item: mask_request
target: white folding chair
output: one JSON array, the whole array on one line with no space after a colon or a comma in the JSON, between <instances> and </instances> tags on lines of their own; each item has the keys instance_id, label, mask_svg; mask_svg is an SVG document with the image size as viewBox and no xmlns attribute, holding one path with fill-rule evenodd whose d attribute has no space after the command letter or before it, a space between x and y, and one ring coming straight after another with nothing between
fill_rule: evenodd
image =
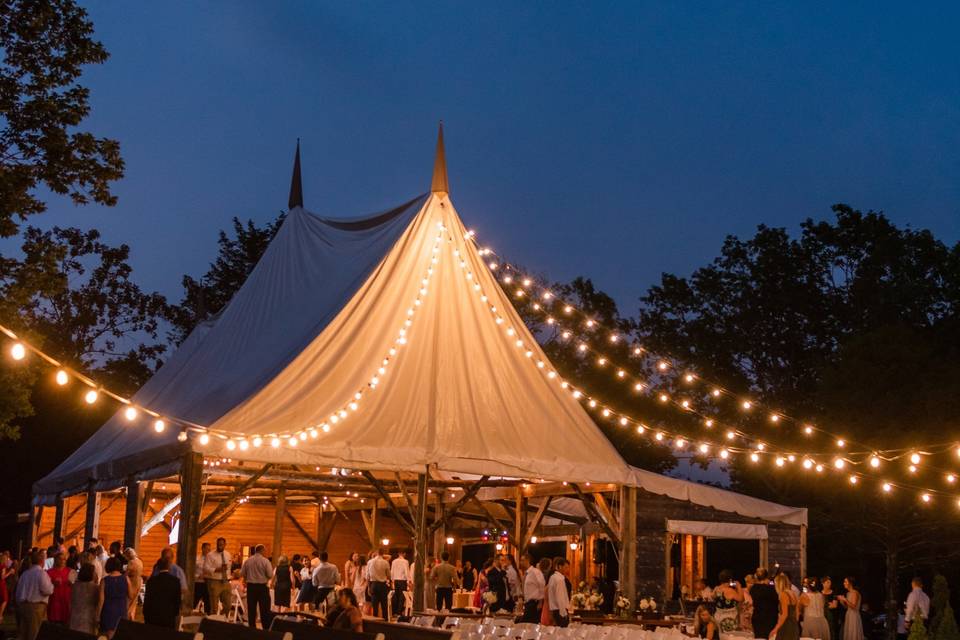
<instances>
[{"instance_id":1,"label":"white folding chair","mask_svg":"<svg viewBox=\"0 0 960 640\"><path fill-rule=\"evenodd\" d=\"M238 589L233 589L231 593L231 609L228 614L227 618L229 622L234 623L245 621L246 617L245 605L244 600L241 596Z\"/></svg>"},{"instance_id":2,"label":"white folding chair","mask_svg":"<svg viewBox=\"0 0 960 640\"><path fill-rule=\"evenodd\" d=\"M185 616L181 616L177 630L184 631L184 627L189 627L195 630L199 626L200 622L204 619L204 615L189 615Z\"/></svg>"}]
</instances>

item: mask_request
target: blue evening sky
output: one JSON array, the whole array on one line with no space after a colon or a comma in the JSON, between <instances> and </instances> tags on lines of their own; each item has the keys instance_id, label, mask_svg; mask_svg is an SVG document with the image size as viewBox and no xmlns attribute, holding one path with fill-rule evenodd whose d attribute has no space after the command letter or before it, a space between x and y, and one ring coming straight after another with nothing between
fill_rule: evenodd
<instances>
[{"instance_id":1,"label":"blue evening sky","mask_svg":"<svg viewBox=\"0 0 960 640\"><path fill-rule=\"evenodd\" d=\"M758 222L795 228L805 216L826 217L833 202L883 210L898 223L927 228L951 243L960 239L960 10L956 3L670 2L96 2L85 2L112 59L85 75L94 105L88 128L120 140L127 165L116 208L76 208L62 200L32 223L99 227L110 242L131 244L137 281L177 299L182 273L200 274L215 254L216 233L235 215L264 222L285 208L295 138L302 138L306 208L323 215L351 216L387 208L428 189L437 120L445 121L452 198L469 227L509 257L557 280L587 274L632 314L639 296L666 271L684 274L715 257L725 234L750 235Z\"/></svg>"}]
</instances>

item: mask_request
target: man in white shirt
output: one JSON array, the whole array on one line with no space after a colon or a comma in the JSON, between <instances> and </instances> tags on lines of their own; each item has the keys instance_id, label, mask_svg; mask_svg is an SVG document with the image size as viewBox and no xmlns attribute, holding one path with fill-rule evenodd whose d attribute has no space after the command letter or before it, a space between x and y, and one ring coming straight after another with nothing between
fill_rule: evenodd
<instances>
[{"instance_id":1,"label":"man in white shirt","mask_svg":"<svg viewBox=\"0 0 960 640\"><path fill-rule=\"evenodd\" d=\"M196 559L194 587L194 599L193 608L197 609L199 603L203 602L203 611L209 614L211 605L204 572L205 557L211 551L211 546L209 542L204 542L201 546L201 550Z\"/></svg>"},{"instance_id":2,"label":"man in white shirt","mask_svg":"<svg viewBox=\"0 0 960 640\"><path fill-rule=\"evenodd\" d=\"M51 579L43 567L44 557L40 551L35 551L31 556L31 566L20 577L14 594L20 619L20 639L33 640L38 634L40 626L46 618L48 600L54 589Z\"/></svg>"},{"instance_id":3,"label":"man in white shirt","mask_svg":"<svg viewBox=\"0 0 960 640\"><path fill-rule=\"evenodd\" d=\"M249 627L256 628L257 610L258 608L263 629L269 629L272 621L271 602L268 584L275 573L272 564L264 555L265 547L260 544L255 547L255 553L244 561L241 570L241 574L247 589L247 618ZM230 592L229 588L226 592L229 598Z\"/></svg>"},{"instance_id":4,"label":"man in white shirt","mask_svg":"<svg viewBox=\"0 0 960 640\"><path fill-rule=\"evenodd\" d=\"M412 581L411 566L409 562L406 558L406 551L400 550L397 556L391 563L390 575L393 585L392 612L396 615L400 615L403 611L405 607L405 595L408 585Z\"/></svg>"},{"instance_id":5,"label":"man in white shirt","mask_svg":"<svg viewBox=\"0 0 960 640\"><path fill-rule=\"evenodd\" d=\"M209 615L214 615L218 613L225 615L230 612L231 604L231 590L229 582L231 575L231 566L232 556L226 549L226 539L221 537L216 540L216 549L206 554L203 561L203 575L206 583L210 605ZM217 612L218 602L222 607L222 612Z\"/></svg>"},{"instance_id":6,"label":"man in white shirt","mask_svg":"<svg viewBox=\"0 0 960 640\"><path fill-rule=\"evenodd\" d=\"M328 562L328 553L325 551L320 553L319 558L319 562L313 570L311 579L314 589L314 604L315 608L319 608L320 604L325 602L327 598L340 582L340 574L337 565Z\"/></svg>"},{"instance_id":7,"label":"man in white shirt","mask_svg":"<svg viewBox=\"0 0 960 640\"><path fill-rule=\"evenodd\" d=\"M554 570L547 585L547 594L550 610L556 626L565 627L569 626L569 608L570 602L565 579L568 568L568 561L564 558L556 558L553 566Z\"/></svg>"},{"instance_id":8,"label":"man in white shirt","mask_svg":"<svg viewBox=\"0 0 960 640\"><path fill-rule=\"evenodd\" d=\"M390 564L382 556L381 551L377 550L367 564L366 573L370 588L372 612L373 616L381 615L383 619L388 620L388 613L387 598L389 591Z\"/></svg>"},{"instance_id":9,"label":"man in white shirt","mask_svg":"<svg viewBox=\"0 0 960 640\"><path fill-rule=\"evenodd\" d=\"M930 598L923 590L923 583L921 578L915 577L912 581L912 589L906 600L905 607L905 622L908 629L914 619L919 616L925 621L929 618L930 604Z\"/></svg>"},{"instance_id":10,"label":"man in white shirt","mask_svg":"<svg viewBox=\"0 0 960 640\"><path fill-rule=\"evenodd\" d=\"M521 622L540 624L543 601L546 587L545 572L550 570L552 562L547 558L542 558L538 565L533 565L531 556L527 553L521 560L521 565L525 570L523 587L524 611Z\"/></svg>"}]
</instances>

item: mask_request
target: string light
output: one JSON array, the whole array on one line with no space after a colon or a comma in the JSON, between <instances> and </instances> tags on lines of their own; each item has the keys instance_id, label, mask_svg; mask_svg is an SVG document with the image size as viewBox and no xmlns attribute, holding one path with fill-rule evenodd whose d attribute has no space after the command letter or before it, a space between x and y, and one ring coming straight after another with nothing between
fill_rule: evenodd
<instances>
[{"instance_id":1,"label":"string light","mask_svg":"<svg viewBox=\"0 0 960 640\"><path fill-rule=\"evenodd\" d=\"M19 361L24 359L26 355L26 349L24 345L20 342L15 342L12 346L10 350L11 357L15 360Z\"/></svg>"},{"instance_id":2,"label":"string light","mask_svg":"<svg viewBox=\"0 0 960 640\"><path fill-rule=\"evenodd\" d=\"M56 372L55 377L55 381L57 385L62 386L66 385L69 381L69 377L66 371L61 369Z\"/></svg>"},{"instance_id":3,"label":"string light","mask_svg":"<svg viewBox=\"0 0 960 640\"><path fill-rule=\"evenodd\" d=\"M99 394L96 390L90 389L92 390L87 391L84 397L84 399L87 404L94 404L98 400Z\"/></svg>"}]
</instances>

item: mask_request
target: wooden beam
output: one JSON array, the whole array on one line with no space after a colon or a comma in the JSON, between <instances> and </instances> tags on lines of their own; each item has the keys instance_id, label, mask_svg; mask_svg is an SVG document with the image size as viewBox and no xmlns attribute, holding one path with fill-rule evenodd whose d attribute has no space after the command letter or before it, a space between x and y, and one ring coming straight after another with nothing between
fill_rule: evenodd
<instances>
[{"instance_id":1,"label":"wooden beam","mask_svg":"<svg viewBox=\"0 0 960 640\"><path fill-rule=\"evenodd\" d=\"M579 525L589 522L589 518L573 514L566 513L550 509L545 512L545 516L572 523ZM516 506L516 500L497 499L493 501L505 507L509 506ZM536 513L537 507L529 504L529 499L524 495L523 497L528 513ZM512 509L507 510L512 512Z\"/></svg>"},{"instance_id":2,"label":"wooden beam","mask_svg":"<svg viewBox=\"0 0 960 640\"><path fill-rule=\"evenodd\" d=\"M490 524L497 528L503 527L505 529L509 530L512 525L503 522L494 514L490 510L486 503L482 502L474 495L471 500L476 504L487 517ZM509 543L516 544L515 531L513 535L508 534L507 539Z\"/></svg>"},{"instance_id":3,"label":"wooden beam","mask_svg":"<svg viewBox=\"0 0 960 640\"><path fill-rule=\"evenodd\" d=\"M196 570L196 560L198 543L201 505L201 494L203 475L203 454L190 451L183 456L180 472L181 504L176 555L176 562L183 570L186 576L187 586L186 595L183 601L183 609L190 611L194 601L194 578Z\"/></svg>"},{"instance_id":4,"label":"wooden beam","mask_svg":"<svg viewBox=\"0 0 960 640\"><path fill-rule=\"evenodd\" d=\"M86 515L84 529L84 548L88 548L91 540L98 537L100 513L100 494L95 490L92 480L87 491Z\"/></svg>"},{"instance_id":5,"label":"wooden beam","mask_svg":"<svg viewBox=\"0 0 960 640\"><path fill-rule=\"evenodd\" d=\"M199 529L199 535L203 536L213 527L215 523L222 521L220 517L224 512L235 510L235 503L243 496L245 492L257 482L270 468L272 464L266 464L243 482L224 500L209 514L200 522Z\"/></svg>"},{"instance_id":6,"label":"wooden beam","mask_svg":"<svg viewBox=\"0 0 960 640\"><path fill-rule=\"evenodd\" d=\"M619 545L620 541L619 533L615 532L608 522L601 516L590 494L585 494L576 483L570 483L579 498L584 505L587 512L595 522L601 526L604 531L614 543Z\"/></svg>"},{"instance_id":7,"label":"wooden beam","mask_svg":"<svg viewBox=\"0 0 960 640\"><path fill-rule=\"evenodd\" d=\"M182 500L182 494L181 494L168 501L145 523L143 525L141 529L141 536L147 535L152 528L164 520L164 519L171 511L179 506Z\"/></svg>"},{"instance_id":8,"label":"wooden beam","mask_svg":"<svg viewBox=\"0 0 960 640\"><path fill-rule=\"evenodd\" d=\"M123 543L125 547L137 549L140 547L140 542L143 519L143 512L141 508L140 490L140 482L130 478L127 483L126 490L126 494Z\"/></svg>"},{"instance_id":9,"label":"wooden beam","mask_svg":"<svg viewBox=\"0 0 960 640\"><path fill-rule=\"evenodd\" d=\"M337 522L336 512L332 512L328 514L324 512L322 505L320 511L321 520L318 529L317 548L321 551L325 550L329 543L330 538Z\"/></svg>"},{"instance_id":10,"label":"wooden beam","mask_svg":"<svg viewBox=\"0 0 960 640\"><path fill-rule=\"evenodd\" d=\"M75 505L65 517L63 523L64 526L78 513L86 507L86 502L80 502L79 504ZM65 540L69 540L78 534L84 528L82 524L81 526L70 531L70 533L66 535L62 534ZM54 530L52 529L40 534L42 538L49 535L54 535Z\"/></svg>"},{"instance_id":11,"label":"wooden beam","mask_svg":"<svg viewBox=\"0 0 960 640\"><path fill-rule=\"evenodd\" d=\"M607 520L613 530L617 532L622 538L620 522L614 513L607 500L602 493L591 493L596 507L601 516Z\"/></svg>"},{"instance_id":12,"label":"wooden beam","mask_svg":"<svg viewBox=\"0 0 960 640\"><path fill-rule=\"evenodd\" d=\"M149 514L150 517L152 517L158 513L158 511L148 504L144 513L145 518ZM158 523L165 528L168 532L172 530L172 528L168 522L164 519Z\"/></svg>"},{"instance_id":13,"label":"wooden beam","mask_svg":"<svg viewBox=\"0 0 960 640\"><path fill-rule=\"evenodd\" d=\"M142 513L142 517L146 517L146 513L153 495L154 481L147 481L145 488L141 493L141 501L140 508Z\"/></svg>"},{"instance_id":14,"label":"wooden beam","mask_svg":"<svg viewBox=\"0 0 960 640\"><path fill-rule=\"evenodd\" d=\"M372 521L372 516L367 513L367 511L360 511L361 518L366 532L367 537L370 543L371 549L379 546L375 538L374 524Z\"/></svg>"},{"instance_id":15,"label":"wooden beam","mask_svg":"<svg viewBox=\"0 0 960 640\"><path fill-rule=\"evenodd\" d=\"M414 529L417 519L417 515L414 509L412 497L408 491L400 473L395 471L395 475L398 486L406 504L407 509L410 516L410 522L414 524Z\"/></svg>"},{"instance_id":16,"label":"wooden beam","mask_svg":"<svg viewBox=\"0 0 960 640\"><path fill-rule=\"evenodd\" d=\"M533 483L529 482L521 485L524 495L529 498L552 496L574 496L575 492L570 483L556 482ZM513 487L504 487L501 483L498 488L492 488L484 495L487 500L507 499L513 499L515 495ZM585 489L592 492L614 493L619 491L619 485L608 483L597 484L591 483L589 486L585 485Z\"/></svg>"},{"instance_id":17,"label":"wooden beam","mask_svg":"<svg viewBox=\"0 0 960 640\"><path fill-rule=\"evenodd\" d=\"M526 547L529 546L531 537L534 535L541 523L545 513L546 513L553 499L553 496L548 496L539 507L534 517L532 522L529 523L525 538L522 546Z\"/></svg>"},{"instance_id":18,"label":"wooden beam","mask_svg":"<svg viewBox=\"0 0 960 640\"><path fill-rule=\"evenodd\" d=\"M120 493L114 493L110 498L105 506L101 505L97 519L111 507L120 497ZM86 529L86 518L85 522L71 530L63 537L68 540L73 538ZM84 503L81 507L86 508L86 503ZM99 497L97 502L100 502Z\"/></svg>"},{"instance_id":19,"label":"wooden beam","mask_svg":"<svg viewBox=\"0 0 960 640\"><path fill-rule=\"evenodd\" d=\"M517 492L516 508L514 515L514 526L516 541L516 558L517 566L520 566L520 559L526 551L527 507L527 498L523 495L522 488L518 487Z\"/></svg>"},{"instance_id":20,"label":"wooden beam","mask_svg":"<svg viewBox=\"0 0 960 640\"><path fill-rule=\"evenodd\" d=\"M55 510L54 523L52 531L52 543L55 545L60 543L58 539L63 537L64 521L64 500L61 496L56 499Z\"/></svg>"},{"instance_id":21,"label":"wooden beam","mask_svg":"<svg viewBox=\"0 0 960 640\"><path fill-rule=\"evenodd\" d=\"M621 590L631 603L637 604L637 569L638 551L637 528L637 487L621 487L620 496L620 530L621 534L620 573L619 577Z\"/></svg>"},{"instance_id":22,"label":"wooden beam","mask_svg":"<svg viewBox=\"0 0 960 640\"><path fill-rule=\"evenodd\" d=\"M277 566L282 550L283 526L284 514L286 511L286 491L282 486L277 492L275 502L275 512L273 538L271 553L274 566Z\"/></svg>"},{"instance_id":23,"label":"wooden beam","mask_svg":"<svg viewBox=\"0 0 960 640\"><path fill-rule=\"evenodd\" d=\"M363 471L362 474L373 487L385 502L388 508L393 514L396 519L411 536L415 535L415 528L411 522L408 522L405 516L397 507L388 493L383 486L381 482L377 479L368 471ZM376 506L373 511L376 512Z\"/></svg>"},{"instance_id":24,"label":"wooden beam","mask_svg":"<svg viewBox=\"0 0 960 640\"><path fill-rule=\"evenodd\" d=\"M416 529L415 545L414 588L413 611L424 611L426 586L425 579L425 567L427 559L427 497L428 469L422 474L418 475L417 490L417 501L418 513Z\"/></svg>"},{"instance_id":25,"label":"wooden beam","mask_svg":"<svg viewBox=\"0 0 960 640\"><path fill-rule=\"evenodd\" d=\"M485 475L471 485L457 501L450 507L445 510L441 519L436 521L430 525L429 532L431 533L437 529L442 524L448 523L449 519L461 509L464 505L475 497L480 488L482 488L489 477Z\"/></svg>"},{"instance_id":26,"label":"wooden beam","mask_svg":"<svg viewBox=\"0 0 960 640\"><path fill-rule=\"evenodd\" d=\"M309 533L289 510L285 510L285 517L290 520L299 533L307 540L313 549L319 549L320 548L315 538Z\"/></svg>"}]
</instances>

